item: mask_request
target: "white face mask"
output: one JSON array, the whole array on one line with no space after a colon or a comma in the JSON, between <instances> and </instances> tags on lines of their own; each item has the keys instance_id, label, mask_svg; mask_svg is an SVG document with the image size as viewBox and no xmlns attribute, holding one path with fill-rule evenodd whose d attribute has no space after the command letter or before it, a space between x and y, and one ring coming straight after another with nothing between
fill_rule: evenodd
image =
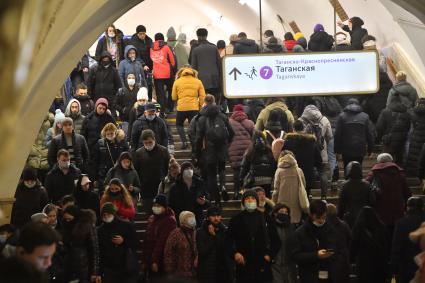
<instances>
[{"instance_id":1,"label":"white face mask","mask_svg":"<svg viewBox=\"0 0 425 283\"><path fill-rule=\"evenodd\" d=\"M106 134L106 139L110 141L112 141L116 138L116 134L115 133L109 134L110 133Z\"/></svg>"},{"instance_id":2,"label":"white face mask","mask_svg":"<svg viewBox=\"0 0 425 283\"><path fill-rule=\"evenodd\" d=\"M189 225L191 228L195 228L196 226L196 221L195 217L189 217L187 220L188 227Z\"/></svg>"},{"instance_id":3,"label":"white face mask","mask_svg":"<svg viewBox=\"0 0 425 283\"><path fill-rule=\"evenodd\" d=\"M265 206L266 202L264 201L260 201L259 203L259 207L263 208Z\"/></svg>"},{"instance_id":4,"label":"white face mask","mask_svg":"<svg viewBox=\"0 0 425 283\"><path fill-rule=\"evenodd\" d=\"M110 223L114 220L114 216L109 216L111 217L103 217L103 221L106 223Z\"/></svg>"},{"instance_id":5,"label":"white face mask","mask_svg":"<svg viewBox=\"0 0 425 283\"><path fill-rule=\"evenodd\" d=\"M151 144L153 145L148 146L144 146L147 151L152 151L154 149L155 145L155 143Z\"/></svg>"},{"instance_id":6,"label":"white face mask","mask_svg":"<svg viewBox=\"0 0 425 283\"><path fill-rule=\"evenodd\" d=\"M313 221L313 223L316 227L320 227L319 228L323 226L326 222L320 223L316 223L318 222Z\"/></svg>"},{"instance_id":7,"label":"white face mask","mask_svg":"<svg viewBox=\"0 0 425 283\"><path fill-rule=\"evenodd\" d=\"M152 210L155 215L158 215L163 213L163 208L161 207L156 206L152 207Z\"/></svg>"},{"instance_id":8,"label":"white face mask","mask_svg":"<svg viewBox=\"0 0 425 283\"><path fill-rule=\"evenodd\" d=\"M134 86L135 84L135 79L127 79L127 82L129 86Z\"/></svg>"},{"instance_id":9,"label":"white face mask","mask_svg":"<svg viewBox=\"0 0 425 283\"><path fill-rule=\"evenodd\" d=\"M58 161L58 166L59 164L60 169L69 169L71 162L69 161Z\"/></svg>"},{"instance_id":10,"label":"white face mask","mask_svg":"<svg viewBox=\"0 0 425 283\"><path fill-rule=\"evenodd\" d=\"M0 235L0 244L4 244L6 241L7 240L7 236L5 235Z\"/></svg>"},{"instance_id":11,"label":"white face mask","mask_svg":"<svg viewBox=\"0 0 425 283\"><path fill-rule=\"evenodd\" d=\"M109 34L108 32L108 36L111 38L114 38L115 37L115 33L114 32L110 32Z\"/></svg>"},{"instance_id":12,"label":"white face mask","mask_svg":"<svg viewBox=\"0 0 425 283\"><path fill-rule=\"evenodd\" d=\"M183 171L183 177L186 178L192 178L194 173L193 169L187 169Z\"/></svg>"},{"instance_id":13,"label":"white face mask","mask_svg":"<svg viewBox=\"0 0 425 283\"><path fill-rule=\"evenodd\" d=\"M245 206L246 210L250 212L255 211L257 207L257 203L255 202L245 202Z\"/></svg>"},{"instance_id":14,"label":"white face mask","mask_svg":"<svg viewBox=\"0 0 425 283\"><path fill-rule=\"evenodd\" d=\"M28 181L24 181L24 185L28 188L34 188L36 186L37 182L32 180L26 180Z\"/></svg>"}]
</instances>

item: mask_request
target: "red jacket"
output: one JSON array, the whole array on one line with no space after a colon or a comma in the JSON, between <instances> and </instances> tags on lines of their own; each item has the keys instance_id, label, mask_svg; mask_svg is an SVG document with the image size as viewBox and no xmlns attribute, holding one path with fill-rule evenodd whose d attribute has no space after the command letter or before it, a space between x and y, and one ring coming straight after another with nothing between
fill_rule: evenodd
<instances>
[{"instance_id":1,"label":"red jacket","mask_svg":"<svg viewBox=\"0 0 425 283\"><path fill-rule=\"evenodd\" d=\"M162 41L155 41L152 48L150 50L150 57L153 62L153 77L156 79L169 79L171 75L171 65L174 67L176 64L173 54L171 50L165 42L161 40Z\"/></svg>"},{"instance_id":2,"label":"red jacket","mask_svg":"<svg viewBox=\"0 0 425 283\"><path fill-rule=\"evenodd\" d=\"M164 250L167 239L169 235L176 227L176 221L174 213L171 208L167 208L167 210L163 214L157 215L153 215L149 217L148 222L147 228L143 245L143 250L144 262L147 266L151 266L152 263L156 263L159 267L159 270L162 271L163 269L162 265L163 261Z\"/></svg>"},{"instance_id":3,"label":"red jacket","mask_svg":"<svg viewBox=\"0 0 425 283\"><path fill-rule=\"evenodd\" d=\"M288 52L293 52L293 50L294 46L298 44L297 41L293 40L284 40L284 45Z\"/></svg>"},{"instance_id":4,"label":"red jacket","mask_svg":"<svg viewBox=\"0 0 425 283\"><path fill-rule=\"evenodd\" d=\"M125 220L131 220L135 217L136 211L133 205L127 208L121 200L110 200L115 206L117 209L117 216ZM100 206L102 207L105 202L101 200Z\"/></svg>"}]
</instances>

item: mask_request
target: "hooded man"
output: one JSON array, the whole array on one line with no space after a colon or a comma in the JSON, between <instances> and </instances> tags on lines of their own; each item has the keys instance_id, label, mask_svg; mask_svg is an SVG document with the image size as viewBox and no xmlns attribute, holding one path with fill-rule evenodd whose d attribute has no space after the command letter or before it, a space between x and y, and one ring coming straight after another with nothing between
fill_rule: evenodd
<instances>
[{"instance_id":1,"label":"hooded man","mask_svg":"<svg viewBox=\"0 0 425 283\"><path fill-rule=\"evenodd\" d=\"M146 87L147 85L145 78L144 69L147 70L148 68L143 61L137 59L137 49L132 45L126 45L124 53L125 59L120 62L119 66L119 70L118 70L122 85L126 86L130 84L127 80L127 76L131 73L135 75L135 85L139 88L143 86Z\"/></svg>"},{"instance_id":2,"label":"hooded man","mask_svg":"<svg viewBox=\"0 0 425 283\"><path fill-rule=\"evenodd\" d=\"M170 27L167 32L167 44L172 50L175 56L177 66L176 69L177 72L185 65L189 64L188 60L189 58L189 49L187 45L186 44L186 35L183 33L179 34L179 36L176 41L176 33L173 27Z\"/></svg>"},{"instance_id":3,"label":"hooded man","mask_svg":"<svg viewBox=\"0 0 425 283\"><path fill-rule=\"evenodd\" d=\"M68 104L65 111L65 115L66 117L70 117L73 121L74 130L76 134L80 134L82 126L83 121L85 117L81 112L81 104L79 100L75 99L71 99Z\"/></svg>"},{"instance_id":4,"label":"hooded man","mask_svg":"<svg viewBox=\"0 0 425 283\"><path fill-rule=\"evenodd\" d=\"M350 33L351 41L351 46L352 46L354 50L361 50L363 49L362 38L369 33L368 32L368 31L361 27L364 25L364 21L361 18L357 17L353 17L349 19L348 25L344 25L341 21L337 23L339 27L343 29L345 31Z\"/></svg>"}]
</instances>

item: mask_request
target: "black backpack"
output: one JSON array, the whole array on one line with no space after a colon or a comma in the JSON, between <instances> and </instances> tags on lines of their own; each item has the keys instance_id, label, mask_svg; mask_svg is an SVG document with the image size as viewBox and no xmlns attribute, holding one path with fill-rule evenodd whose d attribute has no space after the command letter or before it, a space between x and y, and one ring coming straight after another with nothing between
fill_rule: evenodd
<instances>
[{"instance_id":1,"label":"black backpack","mask_svg":"<svg viewBox=\"0 0 425 283\"><path fill-rule=\"evenodd\" d=\"M280 130L286 132L288 132L289 131L288 126L289 125L288 118L286 112L279 108L274 108L276 109L271 110L267 121L265 125L266 129L268 125L273 125L280 124Z\"/></svg>"},{"instance_id":2,"label":"black backpack","mask_svg":"<svg viewBox=\"0 0 425 283\"><path fill-rule=\"evenodd\" d=\"M228 129L224 120L220 115L211 118L210 117L206 117L206 130L205 137L208 143L210 144L219 146L220 145L224 145L227 141L229 137Z\"/></svg>"},{"instance_id":3,"label":"black backpack","mask_svg":"<svg viewBox=\"0 0 425 283\"><path fill-rule=\"evenodd\" d=\"M305 123L306 124L305 128L305 132L311 134L313 134L316 138L316 143L320 151L322 151L325 147L325 139L322 133L322 130L320 126L320 122L323 118L323 115L322 118L317 122L319 123L313 123L310 121L306 119L301 117L300 119L302 119Z\"/></svg>"}]
</instances>

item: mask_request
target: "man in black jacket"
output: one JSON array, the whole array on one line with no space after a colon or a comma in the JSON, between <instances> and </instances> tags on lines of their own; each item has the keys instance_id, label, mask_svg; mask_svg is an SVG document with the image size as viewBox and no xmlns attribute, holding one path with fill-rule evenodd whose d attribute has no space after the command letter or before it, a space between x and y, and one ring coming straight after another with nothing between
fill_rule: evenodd
<instances>
[{"instance_id":1,"label":"man in black jacket","mask_svg":"<svg viewBox=\"0 0 425 283\"><path fill-rule=\"evenodd\" d=\"M82 135L74 133L73 126L73 120L67 116L62 123L62 134L54 137L49 146L48 155L48 161L51 168L53 167L56 162L57 156L57 152L61 149L66 149L70 154L71 163L75 165L79 169L83 172L87 172L89 157L89 152L87 144L85 139Z\"/></svg>"},{"instance_id":2,"label":"man in black jacket","mask_svg":"<svg viewBox=\"0 0 425 283\"><path fill-rule=\"evenodd\" d=\"M221 210L217 206L212 206L207 211L207 216L201 228L197 230L197 238L196 236L198 255L198 269L197 273L199 282L204 283L226 283L231 282L228 258L225 252L225 241L226 227L222 222Z\"/></svg>"},{"instance_id":3,"label":"man in black jacket","mask_svg":"<svg viewBox=\"0 0 425 283\"><path fill-rule=\"evenodd\" d=\"M201 154L207 170L206 176L208 189L211 199L219 203L220 201L220 191L225 191L225 173L225 163L228 157L228 145L232 141L234 134L233 130L226 115L221 113L219 108L215 103L214 97L211 95L207 95L205 99L206 107L202 108L200 117L197 124L196 135L196 143L195 158L199 161L201 158ZM220 174L220 190L217 186L217 174Z\"/></svg>"},{"instance_id":4,"label":"man in black jacket","mask_svg":"<svg viewBox=\"0 0 425 283\"><path fill-rule=\"evenodd\" d=\"M155 135L153 131L148 129L142 132L141 139L143 143L143 147L135 151L133 155L133 161L134 167L138 173L141 185L141 195L143 203L143 206L148 214L152 214L152 202L157 193L159 184L168 174L168 166L170 158L167 148L164 147L156 143Z\"/></svg>"},{"instance_id":5,"label":"man in black jacket","mask_svg":"<svg viewBox=\"0 0 425 283\"><path fill-rule=\"evenodd\" d=\"M75 186L75 184L78 179L81 172L75 165L71 164L70 155L68 151L64 149L60 149L57 154L57 162L49 172L46 177L45 182L45 187L47 191L49 199L52 203L59 205L59 203L63 196L68 195L73 193Z\"/></svg>"},{"instance_id":6,"label":"man in black jacket","mask_svg":"<svg viewBox=\"0 0 425 283\"><path fill-rule=\"evenodd\" d=\"M345 25L341 22L337 22L338 26L342 28L345 31L350 33L351 41L351 46L356 50L362 50L363 48L362 42L362 38L367 35L368 35L368 31L361 27L365 24L364 23L362 19L358 17L353 17L349 19L348 25Z\"/></svg>"},{"instance_id":7,"label":"man in black jacket","mask_svg":"<svg viewBox=\"0 0 425 283\"><path fill-rule=\"evenodd\" d=\"M131 133L131 146L133 151L135 151L143 146L143 142L141 138L142 131L150 129L155 133L155 138L158 144L164 147L168 148L168 133L167 126L164 120L156 115L156 106L152 103L147 103L145 107L144 115L141 116L134 122Z\"/></svg>"},{"instance_id":8,"label":"man in black jacket","mask_svg":"<svg viewBox=\"0 0 425 283\"><path fill-rule=\"evenodd\" d=\"M337 122L334 139L334 148L340 160L341 154L344 164L344 168L352 161L356 161L362 164L363 158L366 152L371 156L374 145L374 136L372 132L372 126L368 115L364 113L357 99L352 98L348 100L348 104L340 115Z\"/></svg>"},{"instance_id":9,"label":"man in black jacket","mask_svg":"<svg viewBox=\"0 0 425 283\"><path fill-rule=\"evenodd\" d=\"M397 222L394 230L391 253L391 266L392 274L396 276L399 283L409 283L413 278L417 269L417 266L413 258L422 251L418 243L414 243L409 240L409 234L419 228L419 227L425 220L425 214L423 208L424 204L422 198L412 197L407 201L407 214Z\"/></svg>"},{"instance_id":10,"label":"man in black jacket","mask_svg":"<svg viewBox=\"0 0 425 283\"><path fill-rule=\"evenodd\" d=\"M247 34L244 32L240 32L238 35L238 39L239 39L235 45L233 53L236 54L257 54L261 51L258 45L254 40L250 39L247 38Z\"/></svg>"},{"instance_id":11,"label":"man in black jacket","mask_svg":"<svg viewBox=\"0 0 425 283\"><path fill-rule=\"evenodd\" d=\"M149 68L150 69L152 69L153 63L150 57L150 49L152 46L153 42L151 38L146 34L146 27L142 25L138 25L136 29L136 33L132 35L131 39L129 43L130 44L136 47L137 51L138 58L142 60Z\"/></svg>"},{"instance_id":12,"label":"man in black jacket","mask_svg":"<svg viewBox=\"0 0 425 283\"><path fill-rule=\"evenodd\" d=\"M320 200L315 200L310 205L310 217L302 226L297 229L291 241L290 247L292 247L291 251L290 251L292 259L297 263L300 283L327 282L330 283L330 278L332 278L331 269L331 258L335 252L335 243L333 239L333 235L334 233L331 226L326 222L327 210L326 204Z\"/></svg>"}]
</instances>

